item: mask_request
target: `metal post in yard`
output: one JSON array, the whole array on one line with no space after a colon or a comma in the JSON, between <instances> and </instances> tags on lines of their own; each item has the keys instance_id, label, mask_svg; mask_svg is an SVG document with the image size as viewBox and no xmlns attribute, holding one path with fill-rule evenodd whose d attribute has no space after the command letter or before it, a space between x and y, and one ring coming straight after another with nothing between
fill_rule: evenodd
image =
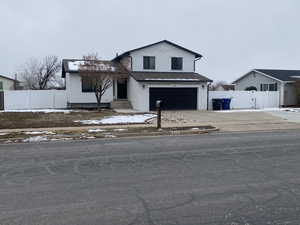
<instances>
[{"instance_id":1,"label":"metal post in yard","mask_svg":"<svg viewBox=\"0 0 300 225\"><path fill-rule=\"evenodd\" d=\"M157 129L161 129L161 105L162 101L158 100L157 102L156 100L157 115Z\"/></svg>"}]
</instances>

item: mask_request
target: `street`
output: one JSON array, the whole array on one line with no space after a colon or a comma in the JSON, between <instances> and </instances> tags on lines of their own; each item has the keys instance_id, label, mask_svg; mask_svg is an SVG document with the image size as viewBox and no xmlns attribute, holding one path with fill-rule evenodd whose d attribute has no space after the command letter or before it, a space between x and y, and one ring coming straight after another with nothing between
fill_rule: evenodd
<instances>
[{"instance_id":1,"label":"street","mask_svg":"<svg viewBox=\"0 0 300 225\"><path fill-rule=\"evenodd\" d=\"M144 137L119 139L22 144L0 145L0 225L9 225L120 225L194 225L198 224L213 225L300 225L300 130L247 133L216 133L200 135L184 136Z\"/></svg>"}]
</instances>

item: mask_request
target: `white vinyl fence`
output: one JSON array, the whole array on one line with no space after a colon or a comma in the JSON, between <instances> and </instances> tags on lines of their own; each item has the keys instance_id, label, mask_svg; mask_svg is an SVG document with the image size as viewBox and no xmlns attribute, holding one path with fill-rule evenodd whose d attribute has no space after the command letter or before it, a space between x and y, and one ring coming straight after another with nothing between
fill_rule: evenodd
<instances>
[{"instance_id":1,"label":"white vinyl fence","mask_svg":"<svg viewBox=\"0 0 300 225\"><path fill-rule=\"evenodd\" d=\"M212 110L212 99L225 98L230 98L231 100L231 109L255 109L274 108L278 108L280 105L280 96L279 91L266 92L252 91L210 91L209 94L209 109Z\"/></svg>"},{"instance_id":2,"label":"white vinyl fence","mask_svg":"<svg viewBox=\"0 0 300 225\"><path fill-rule=\"evenodd\" d=\"M30 109L28 110L35 109L62 109L67 108L67 94L65 90L24 90L20 91L4 91L4 110L23 110Z\"/></svg>"}]
</instances>

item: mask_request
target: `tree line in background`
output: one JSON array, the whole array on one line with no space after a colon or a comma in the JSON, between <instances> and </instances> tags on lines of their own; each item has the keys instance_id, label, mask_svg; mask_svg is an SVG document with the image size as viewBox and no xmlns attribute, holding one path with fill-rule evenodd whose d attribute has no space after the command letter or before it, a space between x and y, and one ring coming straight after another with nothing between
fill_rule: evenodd
<instances>
[{"instance_id":1,"label":"tree line in background","mask_svg":"<svg viewBox=\"0 0 300 225\"><path fill-rule=\"evenodd\" d=\"M58 57L49 55L43 58L44 59L39 59L35 58L28 61L20 68L20 72L18 74L18 79L20 82L20 88L25 89L35 90L56 89L63 89L65 85L60 73L61 69L61 63Z\"/></svg>"}]
</instances>

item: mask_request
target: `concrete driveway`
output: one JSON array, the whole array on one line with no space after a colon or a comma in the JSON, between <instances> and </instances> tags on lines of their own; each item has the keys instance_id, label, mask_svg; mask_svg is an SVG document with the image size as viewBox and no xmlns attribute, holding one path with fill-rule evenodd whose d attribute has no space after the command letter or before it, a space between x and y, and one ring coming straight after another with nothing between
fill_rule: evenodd
<instances>
[{"instance_id":1,"label":"concrete driveway","mask_svg":"<svg viewBox=\"0 0 300 225\"><path fill-rule=\"evenodd\" d=\"M278 111L270 111L269 113L274 116L281 118L286 121L297 123L300 123L300 108L288 108Z\"/></svg>"},{"instance_id":2,"label":"concrete driveway","mask_svg":"<svg viewBox=\"0 0 300 225\"><path fill-rule=\"evenodd\" d=\"M223 112L201 111L164 111L162 115L163 121L163 126L182 126L205 125L212 125L218 127L222 131L249 131L290 129L296 129L300 128L300 122L299 124L292 120L288 120L284 117L279 115L284 115L289 112L270 112ZM294 114L288 116L292 119ZM299 123L300 121L300 112L299 114Z\"/></svg>"}]
</instances>

